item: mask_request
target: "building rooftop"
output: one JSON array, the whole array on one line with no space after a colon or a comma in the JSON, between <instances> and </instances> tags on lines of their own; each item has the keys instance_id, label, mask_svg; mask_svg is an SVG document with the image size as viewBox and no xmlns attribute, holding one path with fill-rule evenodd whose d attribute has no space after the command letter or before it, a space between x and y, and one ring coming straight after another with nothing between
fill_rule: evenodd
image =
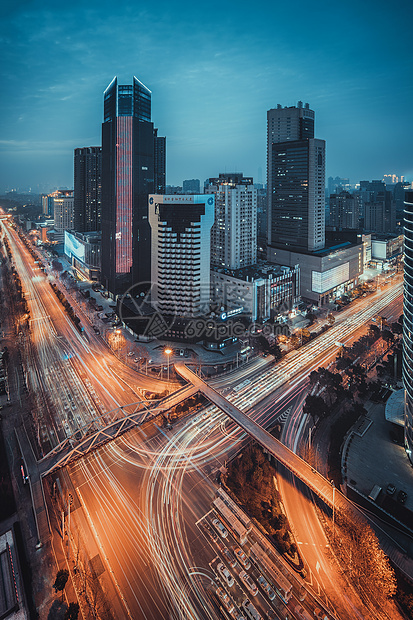
<instances>
[{"instance_id":1,"label":"building rooftop","mask_svg":"<svg viewBox=\"0 0 413 620\"><path fill-rule=\"evenodd\" d=\"M221 268L217 267L213 269L213 271L242 280L248 281L252 281L263 278L265 279L271 276L281 276L292 271L293 267L282 266L265 261L261 261L254 265L236 269Z\"/></svg>"}]
</instances>

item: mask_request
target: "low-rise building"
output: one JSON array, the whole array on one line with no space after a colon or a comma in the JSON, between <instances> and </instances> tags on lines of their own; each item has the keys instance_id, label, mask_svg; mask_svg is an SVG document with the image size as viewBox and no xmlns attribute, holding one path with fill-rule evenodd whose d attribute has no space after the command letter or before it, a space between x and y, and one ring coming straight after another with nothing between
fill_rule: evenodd
<instances>
[{"instance_id":1,"label":"low-rise building","mask_svg":"<svg viewBox=\"0 0 413 620\"><path fill-rule=\"evenodd\" d=\"M395 236L382 236L374 235L371 242L372 248L372 259L376 264L376 266L382 267L387 263L391 262L399 256L403 251L404 235Z\"/></svg>"},{"instance_id":2,"label":"low-rise building","mask_svg":"<svg viewBox=\"0 0 413 620\"><path fill-rule=\"evenodd\" d=\"M360 239L360 243L352 243L348 241L339 242L335 245L311 252L296 252L289 250L268 247L268 260L279 265L285 265L292 267L299 264L300 272L300 295L303 301L320 307L335 300L358 284L359 277L363 272L363 244Z\"/></svg>"},{"instance_id":3,"label":"low-rise building","mask_svg":"<svg viewBox=\"0 0 413 620\"><path fill-rule=\"evenodd\" d=\"M98 281L100 277L101 255L101 232L90 232L84 233L72 231L65 231L64 248L64 253L71 264L81 275L89 280Z\"/></svg>"},{"instance_id":4,"label":"low-rise building","mask_svg":"<svg viewBox=\"0 0 413 620\"><path fill-rule=\"evenodd\" d=\"M235 313L243 314L253 321L263 322L269 319L276 319L288 313L299 300L299 292L300 270L298 265L290 266L281 266L262 262L252 266L233 270L223 268L211 270L211 296L218 313L227 316L231 316Z\"/></svg>"}]
</instances>

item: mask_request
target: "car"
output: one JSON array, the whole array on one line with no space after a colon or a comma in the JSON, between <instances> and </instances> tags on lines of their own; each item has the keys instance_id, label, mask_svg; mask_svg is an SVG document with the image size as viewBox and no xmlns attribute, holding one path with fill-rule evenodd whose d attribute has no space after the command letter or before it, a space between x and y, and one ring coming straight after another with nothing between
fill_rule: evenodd
<instances>
[{"instance_id":1,"label":"car","mask_svg":"<svg viewBox=\"0 0 413 620\"><path fill-rule=\"evenodd\" d=\"M257 586L253 580L250 576L246 571L242 571L239 575L242 580L247 587L250 592L253 596L257 596L258 590Z\"/></svg>"},{"instance_id":2,"label":"car","mask_svg":"<svg viewBox=\"0 0 413 620\"><path fill-rule=\"evenodd\" d=\"M224 538L228 537L228 532L224 525L223 524L219 519L213 519L212 523L222 537Z\"/></svg>"},{"instance_id":3,"label":"car","mask_svg":"<svg viewBox=\"0 0 413 620\"><path fill-rule=\"evenodd\" d=\"M397 499L400 503L404 504L405 503L407 498L407 494L405 491L401 490L400 489L397 495Z\"/></svg>"},{"instance_id":4,"label":"car","mask_svg":"<svg viewBox=\"0 0 413 620\"><path fill-rule=\"evenodd\" d=\"M233 550L236 558L244 567L244 568L248 570L250 568L251 564L248 559L248 558L243 550L239 547L238 547Z\"/></svg>"},{"instance_id":5,"label":"car","mask_svg":"<svg viewBox=\"0 0 413 620\"><path fill-rule=\"evenodd\" d=\"M247 599L245 599L242 604L242 606L246 613L248 617L252 619L253 620L262 620L262 617L257 610L253 604Z\"/></svg>"},{"instance_id":6,"label":"car","mask_svg":"<svg viewBox=\"0 0 413 620\"><path fill-rule=\"evenodd\" d=\"M227 547L223 547L222 551L225 556L225 558L231 567L235 567L236 565L236 560L232 553L231 552Z\"/></svg>"},{"instance_id":7,"label":"car","mask_svg":"<svg viewBox=\"0 0 413 620\"><path fill-rule=\"evenodd\" d=\"M234 579L227 567L222 563L218 563L217 568L218 572L222 578L230 588L234 585Z\"/></svg>"},{"instance_id":8,"label":"car","mask_svg":"<svg viewBox=\"0 0 413 620\"><path fill-rule=\"evenodd\" d=\"M318 620L329 620L328 616L327 615L324 611L317 607L318 608L315 608L313 613L315 618Z\"/></svg>"},{"instance_id":9,"label":"car","mask_svg":"<svg viewBox=\"0 0 413 620\"><path fill-rule=\"evenodd\" d=\"M274 591L271 587L268 582L263 576L264 575L259 575L258 580L257 580L259 584L262 588L267 594L270 601L274 600L275 596L275 592Z\"/></svg>"},{"instance_id":10,"label":"car","mask_svg":"<svg viewBox=\"0 0 413 620\"><path fill-rule=\"evenodd\" d=\"M396 486L394 484L390 483L387 487L386 489L386 493L391 496L396 492Z\"/></svg>"},{"instance_id":11,"label":"car","mask_svg":"<svg viewBox=\"0 0 413 620\"><path fill-rule=\"evenodd\" d=\"M137 363L141 360L139 358L135 358L134 361L134 363Z\"/></svg>"},{"instance_id":12,"label":"car","mask_svg":"<svg viewBox=\"0 0 413 620\"><path fill-rule=\"evenodd\" d=\"M135 354L132 352L133 351L127 353L128 358L129 357L131 357Z\"/></svg>"},{"instance_id":13,"label":"car","mask_svg":"<svg viewBox=\"0 0 413 620\"><path fill-rule=\"evenodd\" d=\"M297 606L296 606L294 611L295 611L296 616L301 620L311 620L311 617L308 611L303 608L303 607L299 605Z\"/></svg>"},{"instance_id":14,"label":"car","mask_svg":"<svg viewBox=\"0 0 413 620\"><path fill-rule=\"evenodd\" d=\"M234 610L234 605L229 596L222 587L218 587L220 588L217 588L216 593L221 602L230 614Z\"/></svg>"}]
</instances>

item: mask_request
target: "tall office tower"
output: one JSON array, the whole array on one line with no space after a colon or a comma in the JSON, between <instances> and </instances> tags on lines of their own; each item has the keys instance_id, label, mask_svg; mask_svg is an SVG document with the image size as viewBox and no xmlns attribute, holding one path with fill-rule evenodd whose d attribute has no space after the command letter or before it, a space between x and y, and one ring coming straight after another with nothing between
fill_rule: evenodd
<instances>
[{"instance_id":1,"label":"tall office tower","mask_svg":"<svg viewBox=\"0 0 413 620\"><path fill-rule=\"evenodd\" d=\"M257 188L257 237L260 241L260 243L266 245L267 237L268 237L267 232L267 192L266 188ZM254 185L257 187L257 184Z\"/></svg>"},{"instance_id":2,"label":"tall office tower","mask_svg":"<svg viewBox=\"0 0 413 620\"><path fill-rule=\"evenodd\" d=\"M152 241L152 302L157 311L164 315L186 317L198 316L209 311L210 303L210 232L214 219L214 197L203 195L150 195L149 200L149 219Z\"/></svg>"},{"instance_id":3,"label":"tall office tower","mask_svg":"<svg viewBox=\"0 0 413 620\"><path fill-rule=\"evenodd\" d=\"M330 219L330 226L341 228L356 229L359 227L359 208L358 203L354 196L345 191L339 193L330 195L329 205Z\"/></svg>"},{"instance_id":4,"label":"tall office tower","mask_svg":"<svg viewBox=\"0 0 413 620\"><path fill-rule=\"evenodd\" d=\"M74 220L73 217L74 203L73 190L58 190L53 193L54 230L57 232L63 242L64 235L64 231L67 230L73 229Z\"/></svg>"},{"instance_id":5,"label":"tall office tower","mask_svg":"<svg viewBox=\"0 0 413 620\"><path fill-rule=\"evenodd\" d=\"M78 232L91 232L100 231L101 227L101 186L102 164L102 147L92 147L76 148L74 152L74 229Z\"/></svg>"},{"instance_id":6,"label":"tall office tower","mask_svg":"<svg viewBox=\"0 0 413 620\"><path fill-rule=\"evenodd\" d=\"M150 228L148 220L148 195L154 192L155 178L161 186L165 178L165 158L160 155L165 152L165 141L158 137L151 120L151 91L134 76L132 85L119 85L116 76L104 92L104 121L102 125L102 262L101 281L113 298L125 292L131 285L150 281L151 273L150 258Z\"/></svg>"},{"instance_id":7,"label":"tall office tower","mask_svg":"<svg viewBox=\"0 0 413 620\"><path fill-rule=\"evenodd\" d=\"M190 193L191 194L200 194L200 180L198 179L188 179L190 180L185 180L184 179L182 188L184 194Z\"/></svg>"},{"instance_id":8,"label":"tall office tower","mask_svg":"<svg viewBox=\"0 0 413 620\"><path fill-rule=\"evenodd\" d=\"M54 202L53 198L53 194L43 194L41 195L42 205L42 214L46 216L50 216L53 217Z\"/></svg>"},{"instance_id":9,"label":"tall office tower","mask_svg":"<svg viewBox=\"0 0 413 620\"><path fill-rule=\"evenodd\" d=\"M314 139L314 111L309 109L309 105L300 103L296 106L282 108L281 104L267 112L267 183L268 205L268 242L271 247L279 247L292 250L313 251L324 248L325 242L325 140Z\"/></svg>"},{"instance_id":10,"label":"tall office tower","mask_svg":"<svg viewBox=\"0 0 413 620\"><path fill-rule=\"evenodd\" d=\"M244 178L242 173L221 173L218 178L210 178L205 188L205 193L215 193L215 220L211 235L211 266L216 267L222 267L230 269L237 269L255 264L257 260L257 190L253 184L253 180L250 176Z\"/></svg>"},{"instance_id":11,"label":"tall office tower","mask_svg":"<svg viewBox=\"0 0 413 620\"><path fill-rule=\"evenodd\" d=\"M405 198L404 221L404 249L405 253L404 270L404 308L403 331L403 381L405 389L405 445L406 451L410 460L413 465L413 191L406 191Z\"/></svg>"},{"instance_id":12,"label":"tall office tower","mask_svg":"<svg viewBox=\"0 0 413 620\"><path fill-rule=\"evenodd\" d=\"M396 183L393 187L393 199L395 204L396 218L397 221L401 221L401 224L403 224L403 218L404 204L405 192L407 188L411 188L411 184L405 181Z\"/></svg>"},{"instance_id":13,"label":"tall office tower","mask_svg":"<svg viewBox=\"0 0 413 620\"><path fill-rule=\"evenodd\" d=\"M156 194L164 194L166 190L166 138L157 135L159 129L155 128L154 131L154 190Z\"/></svg>"}]
</instances>

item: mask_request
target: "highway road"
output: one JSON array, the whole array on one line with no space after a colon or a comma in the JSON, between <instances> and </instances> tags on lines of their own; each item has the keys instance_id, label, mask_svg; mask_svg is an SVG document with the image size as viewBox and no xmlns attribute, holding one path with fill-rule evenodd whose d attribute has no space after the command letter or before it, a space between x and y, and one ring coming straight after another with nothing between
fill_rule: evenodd
<instances>
[{"instance_id":1,"label":"highway road","mask_svg":"<svg viewBox=\"0 0 413 620\"><path fill-rule=\"evenodd\" d=\"M32 356L22 329L21 343L30 358L26 362L26 379L32 393L38 400L40 410L40 393L46 394L49 408L47 417L38 416L38 444L40 455L79 429L86 428L91 421L118 407L142 400L142 390L158 391L161 384L158 380L139 375L116 358L102 339L96 335L91 325L79 307L75 308L84 325L84 334L79 333L70 319L50 286L50 282L57 282L52 274L43 274L16 232L2 220L1 225L10 245L16 270L19 274L30 310L30 335L36 354ZM104 417L98 424L105 425ZM74 307L75 301L68 299Z\"/></svg>"},{"instance_id":2,"label":"highway road","mask_svg":"<svg viewBox=\"0 0 413 620\"><path fill-rule=\"evenodd\" d=\"M73 465L70 474L99 545L102 558L124 599L125 617L144 618L215 618L217 613L216 580L210 565L218 551L214 540L196 525L209 510L213 496L216 470L242 447L245 433L211 405L197 415L176 425L172 431L158 430L146 438L143 430L132 431ZM53 415L40 429L52 446L98 414L123 404L135 402L142 388L158 391L159 382L138 375L118 362L85 320L87 340L77 332L52 291L47 278L37 270L32 258L14 231L6 231L31 310L31 325L38 355L28 369L33 385L52 395ZM401 284L397 284L380 291L340 314L333 328L301 349L290 353L278 364L270 367L264 361L253 375L245 368L210 383L239 408L265 427L273 425L277 419L287 423L290 436L286 440L294 452L306 424L299 413L307 378L312 369L331 361L337 352L336 341L345 342L354 338L364 324L400 300ZM299 539L305 546L308 536Z\"/></svg>"},{"instance_id":3,"label":"highway road","mask_svg":"<svg viewBox=\"0 0 413 620\"><path fill-rule=\"evenodd\" d=\"M190 617L216 617L216 600L210 582L210 543L195 525L209 510L213 496L216 470L241 449L245 438L245 433L213 406L208 406L203 412L176 425L172 431L160 430L148 439L135 430L70 468L72 480L89 513L109 566L113 570L131 613L140 613L149 618L161 617L165 606L171 618L182 618L182 609ZM264 426L272 425L277 419L283 421L293 420L294 430L289 429L293 442L304 427L296 416L305 395L306 380L310 370L335 357L337 350L333 343L328 350L321 346L319 356L311 356L307 366L301 366L301 381L282 382L276 366L269 369L265 377L262 372L243 387L226 393L237 406L248 411L250 416ZM309 530L298 540L307 560L306 548L314 544L310 532L314 530L324 562L328 562L324 534L318 523L311 520L311 501L301 493L301 504L292 503L292 512L296 516L298 505L302 515L309 514ZM333 608L340 610L344 618L353 609L352 599L333 599ZM262 380L280 382L280 388L262 400L263 391L253 389L262 386ZM243 369L238 376L233 373L232 386L236 388L246 380ZM401 295L400 290L386 293L386 303L391 305ZM363 322L363 313L359 321L353 321L354 331L348 338L356 337ZM370 307L370 316L375 316L386 304ZM329 582L320 578L321 585L329 591ZM206 600L210 607L209 616L202 608ZM330 576L330 590L339 582ZM364 610L354 612L354 618L363 617ZM292 364L297 365L297 356L292 354ZM114 527L116 523L126 524L124 528ZM159 600L153 601L155 588ZM122 501L113 501L114 496ZM295 528L295 516L292 521Z\"/></svg>"}]
</instances>

